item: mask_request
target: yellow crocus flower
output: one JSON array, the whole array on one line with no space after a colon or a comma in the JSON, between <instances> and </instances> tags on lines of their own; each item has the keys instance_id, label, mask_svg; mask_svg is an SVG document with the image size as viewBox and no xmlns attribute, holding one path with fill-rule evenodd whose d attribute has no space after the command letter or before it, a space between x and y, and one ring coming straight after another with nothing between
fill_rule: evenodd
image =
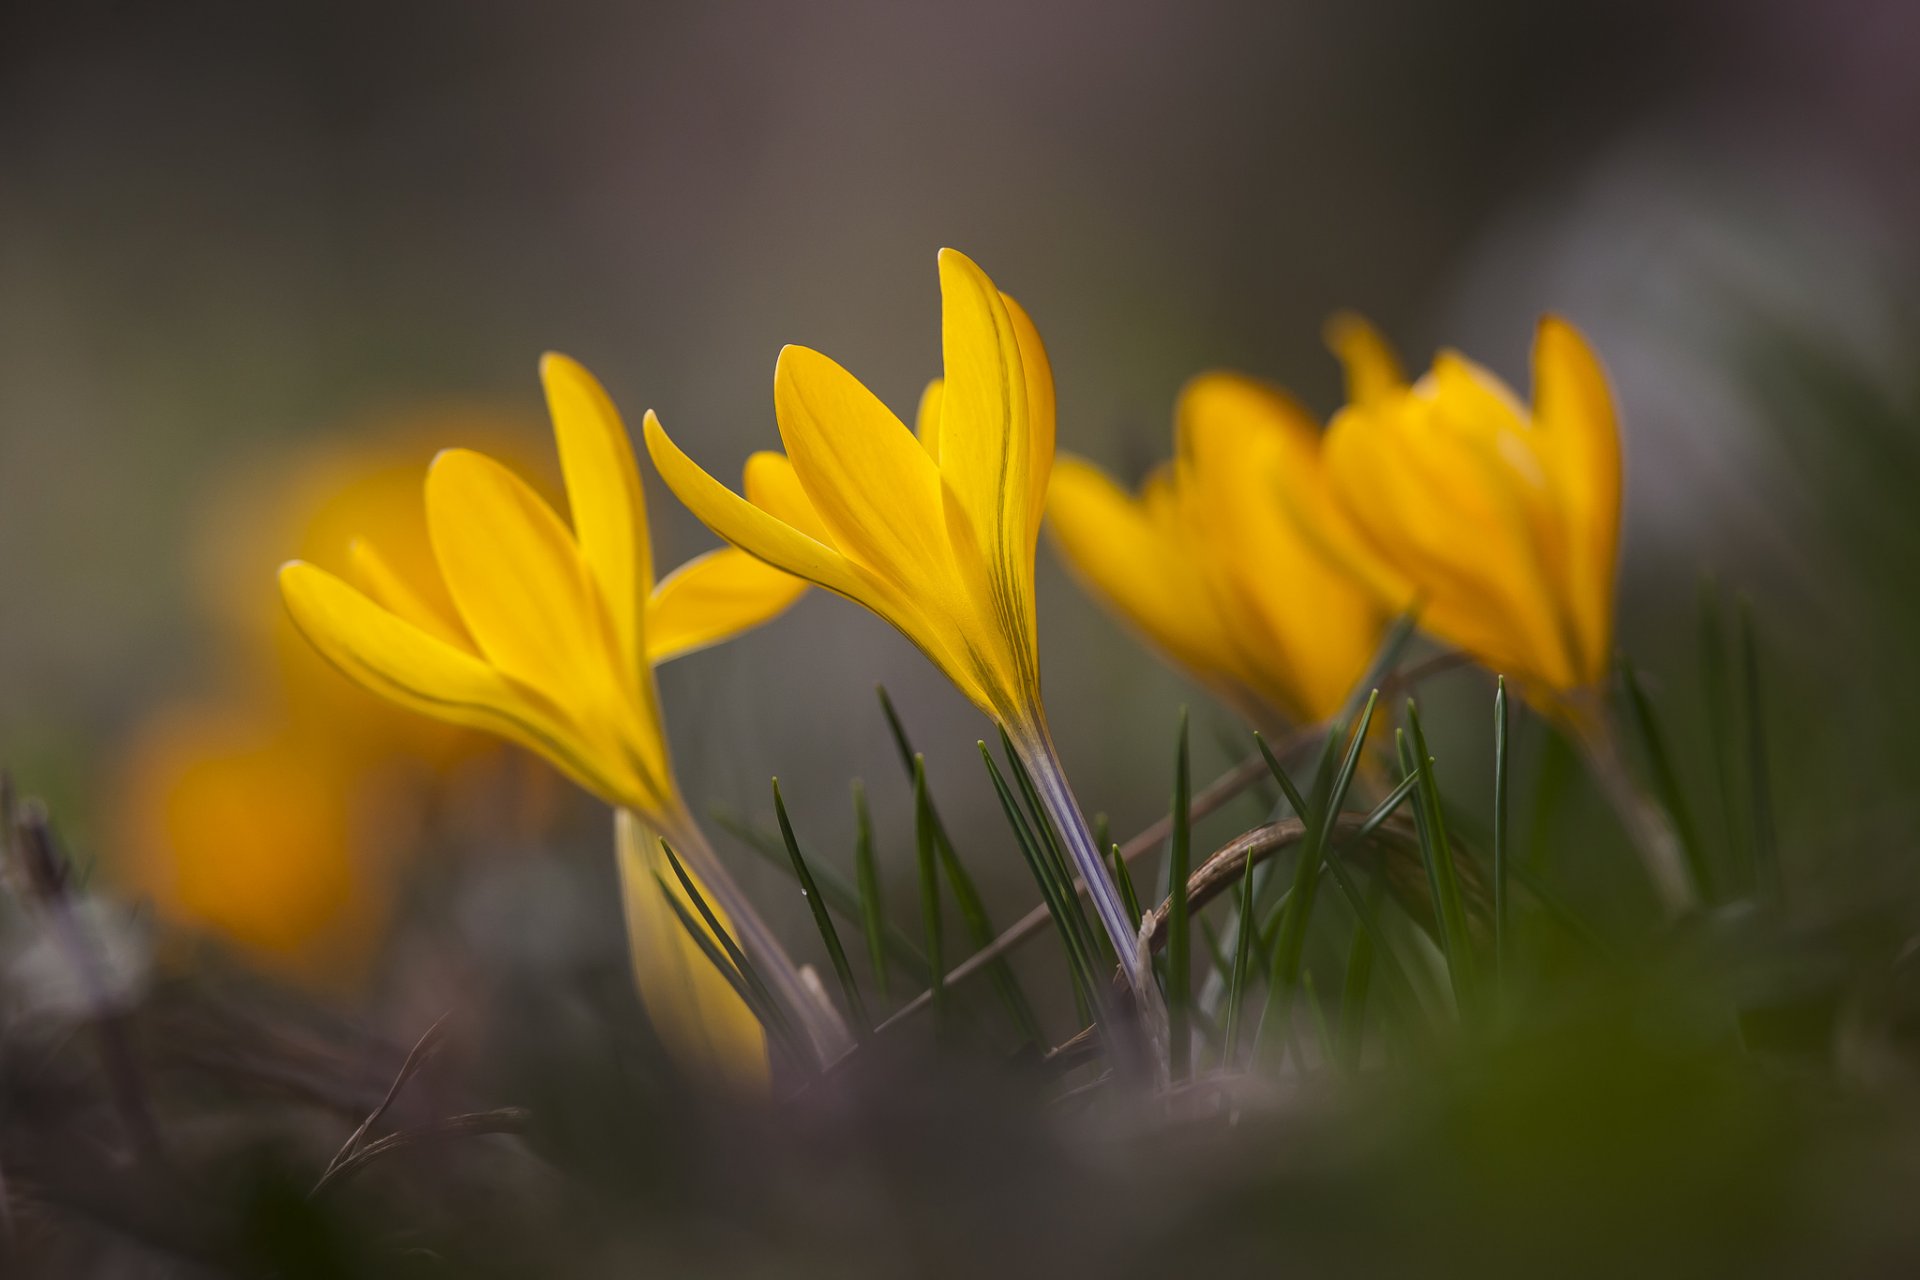
<instances>
[{"instance_id":1,"label":"yellow crocus flower","mask_svg":"<svg viewBox=\"0 0 1920 1280\"><path fill-rule=\"evenodd\" d=\"M349 562L358 586L302 560L280 570L282 594L298 627L325 657L375 693L430 717L489 731L542 755L582 786L618 808L619 863L641 997L666 1042L693 1066L765 1076L765 1040L757 1021L686 935L654 880L668 869L659 846L663 837L694 871L721 919L812 1035L822 1057L839 1052L843 1035L706 844L675 783L656 694L655 665L766 621L791 604L806 585L727 548L697 558L655 584L639 473L624 427L608 396L585 369L565 357L549 354L540 365L572 517L570 526L519 475L485 455L459 448L440 452L426 473L424 510L440 584L410 582L368 541L353 543Z\"/></svg>"},{"instance_id":2,"label":"yellow crocus flower","mask_svg":"<svg viewBox=\"0 0 1920 1280\"><path fill-rule=\"evenodd\" d=\"M1317 722L1337 714L1377 648L1388 614L1379 600L1328 554L1281 497L1288 489L1324 493L1319 425L1282 390L1239 375L1208 372L1184 387L1175 409L1176 460L1152 472L1133 498L1093 465L1067 456L1056 468L1048 503L1050 529L1067 563L1088 587L1165 654L1256 724Z\"/></svg>"},{"instance_id":3,"label":"yellow crocus flower","mask_svg":"<svg viewBox=\"0 0 1920 1280\"><path fill-rule=\"evenodd\" d=\"M1409 386L1388 344L1358 317L1342 316L1329 325L1329 342L1346 367L1349 401L1329 425L1324 451L1327 481L1362 545L1347 544L1347 563L1394 604L1416 603L1423 629L1508 677L1535 706L1580 733L1593 733L1611 654L1614 588L1622 493L1621 453L1614 407L1603 370L1587 343L1569 323L1551 315L1540 321L1533 352L1534 399L1530 408L1494 375L1455 352L1442 351L1426 374Z\"/></svg>"},{"instance_id":4,"label":"yellow crocus flower","mask_svg":"<svg viewBox=\"0 0 1920 1280\"><path fill-rule=\"evenodd\" d=\"M1151 1001L1135 932L1068 788L1049 735L1040 695L1034 597L1034 552L1054 453L1055 409L1051 367L1037 331L1024 311L964 254L946 248L940 252L944 378L931 384L920 404L917 435L846 370L819 352L793 345L782 349L775 371L775 414L786 454L756 453L747 464L745 498L731 491L692 462L649 413L645 426L648 449L668 486L712 530L749 554L861 604L893 625L1007 733L1038 787L1137 991Z\"/></svg>"}]
</instances>

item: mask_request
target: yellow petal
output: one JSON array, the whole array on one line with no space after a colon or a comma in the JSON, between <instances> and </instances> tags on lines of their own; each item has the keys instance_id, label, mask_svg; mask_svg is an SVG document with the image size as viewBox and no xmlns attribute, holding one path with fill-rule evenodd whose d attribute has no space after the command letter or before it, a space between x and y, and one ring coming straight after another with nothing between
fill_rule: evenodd
<instances>
[{"instance_id":1,"label":"yellow petal","mask_svg":"<svg viewBox=\"0 0 1920 1280\"><path fill-rule=\"evenodd\" d=\"M713 942L718 944L672 871L655 833L631 811L621 810L617 817L616 844L626 922L637 987L649 1019L671 1057L696 1083L711 1084L716 1077L727 1086L764 1094L770 1078L765 1033L757 1018L712 964L667 901L669 891ZM695 882L722 925L731 932L733 927L714 898Z\"/></svg>"},{"instance_id":2,"label":"yellow petal","mask_svg":"<svg viewBox=\"0 0 1920 1280\"><path fill-rule=\"evenodd\" d=\"M773 451L760 451L750 455L743 469L743 491L749 503L825 546L832 546L832 537L807 497L791 462L784 454Z\"/></svg>"},{"instance_id":3,"label":"yellow petal","mask_svg":"<svg viewBox=\"0 0 1920 1280\"><path fill-rule=\"evenodd\" d=\"M360 587L383 607L437 639L468 652L473 650L472 643L458 620L432 604L401 575L367 538L356 538L349 545L349 562Z\"/></svg>"},{"instance_id":4,"label":"yellow petal","mask_svg":"<svg viewBox=\"0 0 1920 1280\"><path fill-rule=\"evenodd\" d=\"M915 433L924 448L937 465L940 457L940 431L944 385L943 380L936 378L930 382L923 392L916 415Z\"/></svg>"},{"instance_id":5,"label":"yellow petal","mask_svg":"<svg viewBox=\"0 0 1920 1280\"><path fill-rule=\"evenodd\" d=\"M1046 507L1048 487L1056 450L1056 406L1054 382L1049 358L1039 334L1027 312L1010 296L1002 293L1001 298L1012 324L1016 338L1026 385L1030 458L1028 484L1031 492L1030 539L1035 535Z\"/></svg>"},{"instance_id":6,"label":"yellow petal","mask_svg":"<svg viewBox=\"0 0 1920 1280\"><path fill-rule=\"evenodd\" d=\"M761 561L855 601L880 616L918 645L977 705L988 706L987 693L960 663L964 650L946 626L919 603L919 595L933 590L924 576L906 590L852 561L823 539L830 534L801 487L791 463L772 455L755 454L748 464L747 479L772 509L764 509L732 492L700 468L669 438L651 411L645 420L645 440L658 472L682 503L714 533ZM803 518L819 523L812 533L795 526ZM792 523L773 512L777 510L794 518Z\"/></svg>"},{"instance_id":7,"label":"yellow petal","mask_svg":"<svg viewBox=\"0 0 1920 1280\"><path fill-rule=\"evenodd\" d=\"M425 486L429 533L449 591L479 649L502 673L569 705L595 703L609 696L613 671L610 625L575 544L558 516L527 484L498 462L469 450L444 450L432 463Z\"/></svg>"},{"instance_id":8,"label":"yellow petal","mask_svg":"<svg viewBox=\"0 0 1920 1280\"><path fill-rule=\"evenodd\" d=\"M1622 462L1616 415L1604 372L1588 344L1572 325L1550 315L1541 321L1534 348L1534 427L1567 528L1566 592L1580 644L1582 672L1590 683L1604 679L1610 659L1614 587L1622 502Z\"/></svg>"},{"instance_id":9,"label":"yellow petal","mask_svg":"<svg viewBox=\"0 0 1920 1280\"><path fill-rule=\"evenodd\" d=\"M652 587L651 552L642 491L631 444L615 407L599 383L582 366L562 355L550 352L542 358L540 368L561 461L575 541L598 586L621 650L630 666L638 669L642 641L640 627L645 601Z\"/></svg>"},{"instance_id":10,"label":"yellow petal","mask_svg":"<svg viewBox=\"0 0 1920 1280\"><path fill-rule=\"evenodd\" d=\"M292 561L280 570L282 596L295 623L317 650L343 672L374 692L416 712L454 724L486 730L543 755L586 788L615 803L632 803L630 787L601 769L594 753L581 743L552 706L472 654L448 644L392 614L334 576L305 562Z\"/></svg>"},{"instance_id":11,"label":"yellow petal","mask_svg":"<svg viewBox=\"0 0 1920 1280\"><path fill-rule=\"evenodd\" d=\"M1070 454L1057 459L1048 500L1049 528L1064 561L1089 590L1175 663L1216 689L1230 689L1237 683L1235 655L1226 640L1225 625L1201 579L1193 550L1175 530L1158 524L1144 504L1134 500L1098 468Z\"/></svg>"},{"instance_id":12,"label":"yellow petal","mask_svg":"<svg viewBox=\"0 0 1920 1280\"><path fill-rule=\"evenodd\" d=\"M1347 397L1354 405L1371 406L1406 388L1406 379L1396 355L1381 334L1363 318L1351 312L1341 312L1328 321L1324 336L1326 343L1343 365L1347 383Z\"/></svg>"},{"instance_id":13,"label":"yellow petal","mask_svg":"<svg viewBox=\"0 0 1920 1280\"><path fill-rule=\"evenodd\" d=\"M940 471L965 514L996 590L1020 597L1024 578L1026 596L1030 599L1032 571L1029 537L1034 499L1031 484L1033 462L1026 379L1020 346L1009 311L991 280L966 255L944 248L939 256L943 311L942 334L945 371Z\"/></svg>"},{"instance_id":14,"label":"yellow petal","mask_svg":"<svg viewBox=\"0 0 1920 1280\"><path fill-rule=\"evenodd\" d=\"M1543 577L1527 520L1498 461L1481 441L1435 428L1429 406L1408 397L1379 421L1354 406L1340 413L1329 430L1325 457L1350 514L1388 558L1398 563L1419 587L1422 624L1433 634L1474 654L1493 670L1561 687L1572 678L1551 588Z\"/></svg>"},{"instance_id":15,"label":"yellow petal","mask_svg":"<svg viewBox=\"0 0 1920 1280\"><path fill-rule=\"evenodd\" d=\"M780 354L775 377L775 409L782 438L804 491L842 553L899 586L950 572L941 508L940 471L909 430L854 377L830 359L805 347L787 346ZM953 432L943 431L942 450L953 448Z\"/></svg>"},{"instance_id":16,"label":"yellow petal","mask_svg":"<svg viewBox=\"0 0 1920 1280\"><path fill-rule=\"evenodd\" d=\"M1305 530L1280 495L1294 489L1306 505L1330 506L1319 457L1319 429L1296 402L1279 389L1233 375L1215 374L1198 378L1183 391L1176 413L1183 498L1232 640L1259 694L1278 712L1300 721L1318 720L1339 710L1376 649L1384 621L1382 607Z\"/></svg>"},{"instance_id":17,"label":"yellow petal","mask_svg":"<svg viewBox=\"0 0 1920 1280\"><path fill-rule=\"evenodd\" d=\"M719 642L768 621L789 607L807 588L808 583L732 547L711 551L685 563L662 580L649 601L645 625L646 659L652 666Z\"/></svg>"}]
</instances>

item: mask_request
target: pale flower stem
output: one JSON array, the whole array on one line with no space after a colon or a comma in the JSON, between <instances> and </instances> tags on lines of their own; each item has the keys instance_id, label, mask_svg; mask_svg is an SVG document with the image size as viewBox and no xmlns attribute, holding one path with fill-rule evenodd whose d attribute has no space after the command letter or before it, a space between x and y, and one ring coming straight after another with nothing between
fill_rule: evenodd
<instances>
[{"instance_id":1,"label":"pale flower stem","mask_svg":"<svg viewBox=\"0 0 1920 1280\"><path fill-rule=\"evenodd\" d=\"M639 838L654 839L657 829L730 925L743 952L783 1006L805 1028L820 1067L829 1066L850 1051L854 1045L845 1025L816 986L810 986L767 924L715 854L698 826L684 815L679 821L658 823L625 808L619 814L616 839L623 841Z\"/></svg>"},{"instance_id":2,"label":"pale flower stem","mask_svg":"<svg viewBox=\"0 0 1920 1280\"><path fill-rule=\"evenodd\" d=\"M1629 834L1641 858L1654 890L1669 918L1677 918L1696 908L1698 899L1676 831L1664 809L1637 784L1621 757L1611 724L1603 721L1576 736L1593 778Z\"/></svg>"},{"instance_id":3,"label":"pale flower stem","mask_svg":"<svg viewBox=\"0 0 1920 1280\"><path fill-rule=\"evenodd\" d=\"M1142 946L1138 923L1129 922L1127 910L1074 797L1048 731L1043 724L1034 730L1010 736L1015 750L1033 780L1045 808L1087 890L1102 925L1109 936L1146 1027L1148 1037L1156 1046L1164 1042L1167 1017L1164 1002L1153 976L1146 949Z\"/></svg>"}]
</instances>

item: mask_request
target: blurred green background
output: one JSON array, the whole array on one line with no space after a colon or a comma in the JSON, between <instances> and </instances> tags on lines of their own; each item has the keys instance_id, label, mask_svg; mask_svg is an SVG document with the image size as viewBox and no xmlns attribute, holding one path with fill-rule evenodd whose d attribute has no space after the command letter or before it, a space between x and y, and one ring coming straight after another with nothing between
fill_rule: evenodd
<instances>
[{"instance_id":1,"label":"blurred green background","mask_svg":"<svg viewBox=\"0 0 1920 1280\"><path fill-rule=\"evenodd\" d=\"M296 443L459 402L525 423L526 454L546 450L534 362L549 347L588 363L634 422L648 406L717 474L774 442L769 375L781 343L824 349L903 411L938 367L936 248L961 246L1029 307L1051 348L1059 381L1061 443L1133 478L1167 452L1174 391L1202 368L1233 366L1285 382L1327 412L1338 386L1317 330L1336 307L1366 311L1418 362L1455 344L1522 386L1535 315L1563 311L1590 334L1617 381L1629 466L1621 641L1644 664L1702 786L1692 598L1703 568L1758 597L1782 815L1792 857L1892 859L1914 827L1905 796L1917 616L1908 582L1920 545L1914 252L1920 248L1920 20L1898 0L1592 3L784 4L428 3L9 4L0 15L0 757L57 806L82 853L111 864L110 793L127 737L158 702L224 679L193 566L222 487ZM846 782L866 776L905 891L905 794L871 687L884 680L903 706L963 845L997 849L1004 839L972 750L985 725L902 640L843 602L811 596L783 621L663 673L671 739L694 803L767 819L766 778L780 774L804 837L838 855L851 846ZM1081 800L1127 834L1165 810L1174 715L1193 702L1201 777L1227 761L1232 723L1085 600L1043 547L1040 590L1046 697ZM1481 785L1485 688L1453 676L1434 692L1465 727L1442 733L1442 777ZM662 568L712 543L650 478ZM1003 916L1032 900L1015 858L974 855ZM757 867L744 873L797 939L809 937L798 898ZM265 601L288 545L244 546Z\"/></svg>"}]
</instances>

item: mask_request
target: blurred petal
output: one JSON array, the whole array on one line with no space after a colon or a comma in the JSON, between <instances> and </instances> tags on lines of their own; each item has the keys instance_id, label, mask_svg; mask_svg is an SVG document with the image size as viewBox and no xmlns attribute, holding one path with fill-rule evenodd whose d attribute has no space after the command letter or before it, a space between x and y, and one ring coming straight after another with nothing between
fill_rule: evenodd
<instances>
[{"instance_id":1,"label":"blurred petal","mask_svg":"<svg viewBox=\"0 0 1920 1280\"><path fill-rule=\"evenodd\" d=\"M1581 662L1587 681L1603 680L1610 660L1613 599L1622 503L1622 464L1616 414L1604 371L1588 344L1572 325L1550 315L1541 321L1534 348L1534 426L1568 530L1566 592L1581 650Z\"/></svg>"},{"instance_id":2,"label":"blurred petal","mask_svg":"<svg viewBox=\"0 0 1920 1280\"><path fill-rule=\"evenodd\" d=\"M757 1018L708 959L669 903L665 894L670 891L697 923L701 919L660 848L659 837L631 811L622 809L617 816L617 848L623 903L636 982L647 1016L673 1060L697 1083L710 1084L714 1078L734 1087L764 1094L770 1082L766 1035ZM732 932L734 927L713 896L694 881L722 926Z\"/></svg>"},{"instance_id":3,"label":"blurred petal","mask_svg":"<svg viewBox=\"0 0 1920 1280\"><path fill-rule=\"evenodd\" d=\"M1233 652L1225 642L1225 628L1198 572L1192 549L1167 528L1157 526L1145 505L1132 499L1101 470L1069 454L1058 459L1051 484L1048 508L1050 530L1065 563L1097 597L1176 663L1187 668L1208 684L1232 678L1237 667Z\"/></svg>"},{"instance_id":4,"label":"blurred petal","mask_svg":"<svg viewBox=\"0 0 1920 1280\"><path fill-rule=\"evenodd\" d=\"M550 352L542 358L540 369L558 448L576 542L603 599L623 656L634 670L640 666L642 609L652 586L651 552L643 496L631 444L615 407L598 382L582 366L562 355Z\"/></svg>"},{"instance_id":5,"label":"blurred petal","mask_svg":"<svg viewBox=\"0 0 1920 1280\"><path fill-rule=\"evenodd\" d=\"M1343 312L1334 316L1327 324L1324 336L1326 343L1344 366L1349 401L1360 406L1372 406L1406 388L1406 379L1396 355L1381 334L1363 318L1351 312Z\"/></svg>"},{"instance_id":6,"label":"blurred petal","mask_svg":"<svg viewBox=\"0 0 1920 1280\"><path fill-rule=\"evenodd\" d=\"M720 642L770 620L792 605L807 588L808 582L773 567L734 547L712 551L689 561L662 579L649 601L644 631L649 664L657 665L687 653Z\"/></svg>"},{"instance_id":7,"label":"blurred petal","mask_svg":"<svg viewBox=\"0 0 1920 1280\"><path fill-rule=\"evenodd\" d=\"M384 609L336 577L303 561L284 565L279 576L283 596L295 623L322 655L363 686L409 709L447 722L492 732L549 758L583 786L600 794L624 797L631 792L593 766L593 755L564 725L553 707L479 658L434 637Z\"/></svg>"}]
</instances>

